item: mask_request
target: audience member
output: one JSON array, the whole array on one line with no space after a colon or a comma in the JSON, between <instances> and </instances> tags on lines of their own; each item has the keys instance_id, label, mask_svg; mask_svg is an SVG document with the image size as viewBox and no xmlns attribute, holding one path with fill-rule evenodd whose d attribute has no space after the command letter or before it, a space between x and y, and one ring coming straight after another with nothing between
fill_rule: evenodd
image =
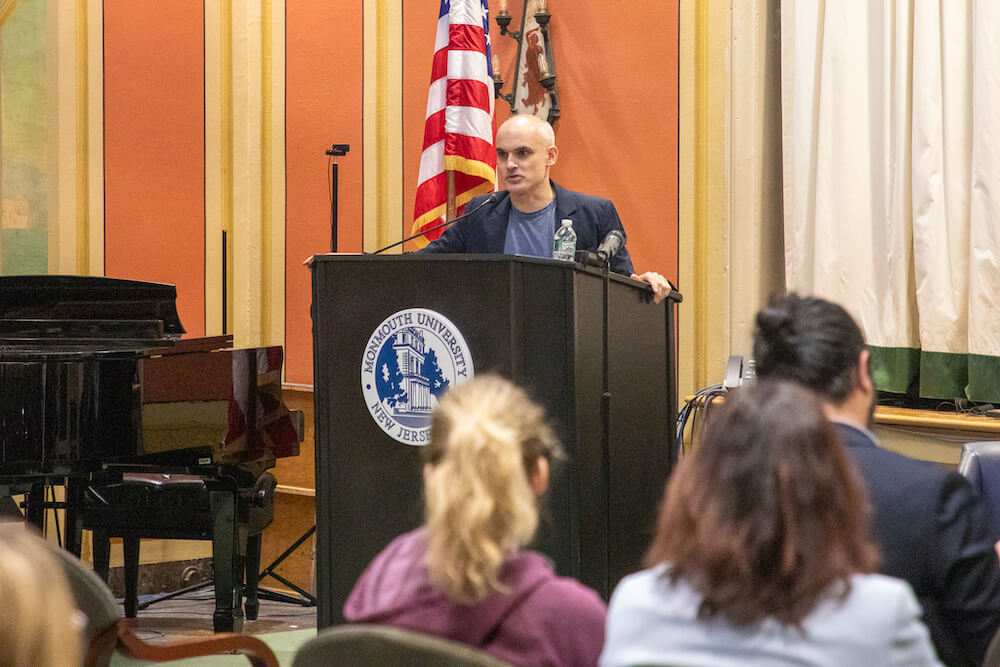
<instances>
[{"instance_id":1,"label":"audience member","mask_svg":"<svg viewBox=\"0 0 1000 667\"><path fill-rule=\"evenodd\" d=\"M82 630L84 619L77 609L69 586L59 565L38 537L26 531L23 524L5 524L0 527L0 605L4 610L4 621L0 626L0 667L24 667L44 665L48 667L78 667L82 662Z\"/></svg>"},{"instance_id":2,"label":"audience member","mask_svg":"<svg viewBox=\"0 0 1000 667\"><path fill-rule=\"evenodd\" d=\"M424 450L425 527L395 539L366 569L345 604L344 615L351 621L390 625L468 643L516 665L595 665L603 642L606 607L595 592L572 580L556 576L549 562L541 555L523 549L534 534L538 520L538 498L548 487L550 465L561 449L541 410L524 392L506 380L487 375L449 389L433 412L430 441Z\"/></svg>"},{"instance_id":3,"label":"audience member","mask_svg":"<svg viewBox=\"0 0 1000 667\"><path fill-rule=\"evenodd\" d=\"M843 308L828 301L789 294L776 300L757 315L754 352L758 377L791 379L817 391L849 454L865 479L874 508L873 535L882 555L880 572L909 581L918 597L938 655L948 665L979 665L1000 622L1000 570L994 545L998 536L990 535L987 509L964 478L933 463L918 461L880 448L869 428L875 404L875 389L868 369L869 355L861 330Z\"/></svg>"},{"instance_id":4,"label":"audience member","mask_svg":"<svg viewBox=\"0 0 1000 667\"><path fill-rule=\"evenodd\" d=\"M682 461L667 486L654 540L645 560L651 568L623 579L611 598L602 665L673 664L690 667L752 665L841 666L939 665L913 593L907 583L876 574L877 550L867 537L869 508L862 483L847 458L815 395L796 384L765 382L756 388L733 392L707 422L699 447Z\"/></svg>"}]
</instances>

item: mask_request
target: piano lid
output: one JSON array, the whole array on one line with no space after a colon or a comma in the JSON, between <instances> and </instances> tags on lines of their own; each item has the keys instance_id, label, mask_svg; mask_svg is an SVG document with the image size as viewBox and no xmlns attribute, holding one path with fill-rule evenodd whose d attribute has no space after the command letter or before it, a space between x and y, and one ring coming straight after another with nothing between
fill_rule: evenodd
<instances>
[{"instance_id":1,"label":"piano lid","mask_svg":"<svg viewBox=\"0 0 1000 667\"><path fill-rule=\"evenodd\" d=\"M60 275L22 275L18 276L0 276L0 320L32 321L36 327L39 320L131 321L137 324L162 320L162 336L177 340L185 331L176 309L177 292L174 285L103 277Z\"/></svg>"}]
</instances>

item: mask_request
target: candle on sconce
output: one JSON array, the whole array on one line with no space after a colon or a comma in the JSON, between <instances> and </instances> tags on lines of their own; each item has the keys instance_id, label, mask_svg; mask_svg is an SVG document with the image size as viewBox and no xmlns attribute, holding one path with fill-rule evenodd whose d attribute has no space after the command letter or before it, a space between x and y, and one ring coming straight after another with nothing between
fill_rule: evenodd
<instances>
[{"instance_id":1,"label":"candle on sconce","mask_svg":"<svg viewBox=\"0 0 1000 667\"><path fill-rule=\"evenodd\" d=\"M498 13L501 15L507 15L507 0L500 0L499 3Z\"/></svg>"},{"instance_id":2,"label":"candle on sconce","mask_svg":"<svg viewBox=\"0 0 1000 667\"><path fill-rule=\"evenodd\" d=\"M494 53L492 55L492 59L493 79L500 79L500 61L498 55Z\"/></svg>"},{"instance_id":3,"label":"candle on sconce","mask_svg":"<svg viewBox=\"0 0 1000 667\"><path fill-rule=\"evenodd\" d=\"M547 60L543 52L539 52L537 56L537 61L539 72L540 77L544 78L550 74Z\"/></svg>"},{"instance_id":4,"label":"candle on sconce","mask_svg":"<svg viewBox=\"0 0 1000 667\"><path fill-rule=\"evenodd\" d=\"M546 0L538 0L536 12L539 13L547 13L547 4ZM504 4L506 3L501 3Z\"/></svg>"}]
</instances>

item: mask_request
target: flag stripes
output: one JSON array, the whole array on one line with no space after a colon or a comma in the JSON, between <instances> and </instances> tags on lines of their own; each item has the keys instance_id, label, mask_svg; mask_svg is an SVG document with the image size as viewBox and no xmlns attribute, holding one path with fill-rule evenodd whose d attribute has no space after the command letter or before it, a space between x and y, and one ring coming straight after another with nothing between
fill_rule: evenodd
<instances>
[{"instance_id":1,"label":"flag stripes","mask_svg":"<svg viewBox=\"0 0 1000 667\"><path fill-rule=\"evenodd\" d=\"M488 6L486 0L442 0L439 16L425 118L424 140L419 170L412 233L439 224L447 203L447 171L455 171L455 190L456 206L462 206L474 197L494 190L496 178L494 104L491 57L488 27ZM436 230L416 242L421 248L442 232Z\"/></svg>"}]
</instances>

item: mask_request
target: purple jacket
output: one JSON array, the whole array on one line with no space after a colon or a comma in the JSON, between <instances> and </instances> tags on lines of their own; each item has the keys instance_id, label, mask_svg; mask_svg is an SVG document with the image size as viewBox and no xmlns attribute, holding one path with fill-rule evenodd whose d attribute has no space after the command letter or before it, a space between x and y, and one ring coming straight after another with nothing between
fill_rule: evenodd
<instances>
[{"instance_id":1,"label":"purple jacket","mask_svg":"<svg viewBox=\"0 0 1000 667\"><path fill-rule=\"evenodd\" d=\"M523 551L510 557L501 568L500 580L508 592L493 594L478 604L466 606L452 602L430 582L425 562L426 540L422 529L399 536L372 561L355 586L345 605L344 614L349 621L388 625L425 633L469 644L515 665L596 665L603 644L606 605L595 592L572 579L557 577L548 561L538 553Z\"/></svg>"}]
</instances>

